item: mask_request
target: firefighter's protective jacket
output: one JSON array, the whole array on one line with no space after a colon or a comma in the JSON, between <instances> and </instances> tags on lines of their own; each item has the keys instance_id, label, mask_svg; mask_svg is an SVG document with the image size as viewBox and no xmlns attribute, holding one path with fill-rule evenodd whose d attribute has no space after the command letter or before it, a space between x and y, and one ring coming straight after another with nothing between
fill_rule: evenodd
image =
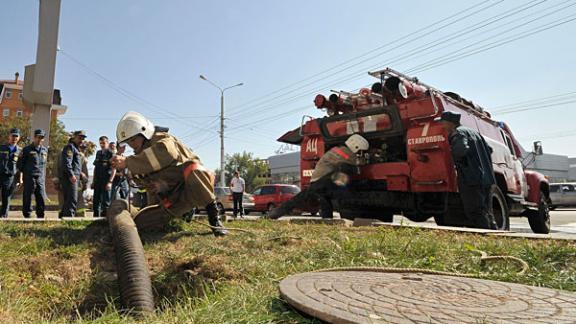
<instances>
[{"instance_id":1,"label":"firefighter's protective jacket","mask_svg":"<svg viewBox=\"0 0 576 324\"><path fill-rule=\"evenodd\" d=\"M352 165L353 166L358 166L358 159L355 153L354 153L346 146L338 146L331 149L323 155L316 165L310 181L314 182L327 175L339 170L340 168Z\"/></svg>"},{"instance_id":2,"label":"firefighter's protective jacket","mask_svg":"<svg viewBox=\"0 0 576 324\"><path fill-rule=\"evenodd\" d=\"M156 132L150 140L146 141L142 151L126 158L126 166L138 184L149 189L152 184L162 184L163 190L158 194L162 194L173 202L181 199L178 189L186 189L185 168L193 163L197 165L201 166L199 159L193 152L173 136L165 132ZM199 193L205 193L201 196L206 196L206 200L213 199L213 188L211 184L203 183L194 183L201 186L194 189ZM149 203L152 204L158 201L154 196L150 195L152 190L148 190Z\"/></svg>"},{"instance_id":3,"label":"firefighter's protective jacket","mask_svg":"<svg viewBox=\"0 0 576 324\"><path fill-rule=\"evenodd\" d=\"M457 169L459 184L467 186L487 186L495 184L494 174L492 164L491 155L492 149L478 132L466 127L459 126L450 133L449 140L452 150L452 156Z\"/></svg>"}]
</instances>

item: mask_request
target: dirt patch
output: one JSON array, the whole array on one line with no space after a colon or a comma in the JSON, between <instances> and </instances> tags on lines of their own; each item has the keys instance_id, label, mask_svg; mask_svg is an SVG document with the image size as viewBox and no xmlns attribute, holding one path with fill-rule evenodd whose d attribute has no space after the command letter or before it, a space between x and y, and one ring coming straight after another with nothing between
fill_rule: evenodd
<instances>
[{"instance_id":1,"label":"dirt patch","mask_svg":"<svg viewBox=\"0 0 576 324\"><path fill-rule=\"evenodd\" d=\"M167 265L165 269L152 277L153 285L159 299L161 300L165 299L173 302L181 298L196 297L200 297L205 296L208 291L215 291L220 283L228 281L239 280L243 277L241 274L228 265L229 264L223 257L205 256L196 256L175 260Z\"/></svg>"}]
</instances>

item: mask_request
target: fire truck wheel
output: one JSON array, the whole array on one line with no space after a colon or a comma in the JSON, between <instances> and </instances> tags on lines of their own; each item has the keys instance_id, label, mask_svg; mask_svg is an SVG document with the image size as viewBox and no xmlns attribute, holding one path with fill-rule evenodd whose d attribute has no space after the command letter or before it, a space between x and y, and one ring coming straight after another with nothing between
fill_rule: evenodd
<instances>
[{"instance_id":1,"label":"fire truck wheel","mask_svg":"<svg viewBox=\"0 0 576 324\"><path fill-rule=\"evenodd\" d=\"M498 230L510 230L509 214L509 210L504 196L498 186L493 185L490 192L490 195L492 203L492 208L494 217Z\"/></svg>"},{"instance_id":2,"label":"fire truck wheel","mask_svg":"<svg viewBox=\"0 0 576 324\"><path fill-rule=\"evenodd\" d=\"M540 201L537 210L527 210L527 214L529 223L531 228L534 233L545 234L550 234L550 219L548 203L546 199L545 193L541 191L540 194Z\"/></svg>"}]
</instances>

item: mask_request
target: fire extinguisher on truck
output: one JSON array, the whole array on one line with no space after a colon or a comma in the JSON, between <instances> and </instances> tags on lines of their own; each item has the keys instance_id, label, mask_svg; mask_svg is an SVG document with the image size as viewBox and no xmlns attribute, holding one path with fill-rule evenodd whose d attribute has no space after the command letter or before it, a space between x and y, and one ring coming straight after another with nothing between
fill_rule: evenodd
<instances>
[{"instance_id":1,"label":"fire extinguisher on truck","mask_svg":"<svg viewBox=\"0 0 576 324\"><path fill-rule=\"evenodd\" d=\"M368 73L379 80L369 88L362 88L356 93L336 91L328 97L317 95L314 100L316 108L326 110L327 116L303 121L300 127L284 134L278 141L301 146L300 167L301 187L307 187L316 163L324 153L334 146L342 145L349 136L356 133L360 134L370 142L370 149L365 155L366 164L360 167L360 173L351 179L345 196L340 196L332 201L334 208L339 211L341 217L351 219L358 217L377 219L391 223L394 214L401 214L413 221L421 222L433 217L438 225L459 226L473 226L466 220L458 190L456 173L447 134L439 122L434 120L447 110L461 114L461 124L478 131L488 143L493 151L491 155L496 183L490 193L491 205L498 229L509 230L509 217L527 217L532 230L536 233L550 233L549 202L549 184L544 175L534 171L526 170L522 164L524 151L506 123L492 120L490 113L474 103L452 92L443 92L399 72L387 69ZM532 155L542 153L541 146Z\"/></svg>"}]
</instances>

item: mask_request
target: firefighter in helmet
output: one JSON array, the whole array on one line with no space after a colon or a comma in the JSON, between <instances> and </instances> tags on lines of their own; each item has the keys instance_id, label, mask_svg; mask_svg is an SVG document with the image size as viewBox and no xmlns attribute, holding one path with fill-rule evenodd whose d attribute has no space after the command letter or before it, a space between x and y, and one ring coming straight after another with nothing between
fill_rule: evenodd
<instances>
[{"instance_id":1,"label":"firefighter in helmet","mask_svg":"<svg viewBox=\"0 0 576 324\"><path fill-rule=\"evenodd\" d=\"M204 207L208 214L208 219L214 235L219 236L228 234L218 218L218 209L215 201L214 188L214 175L202 165L199 158L192 151L164 129L154 126L152 122L137 112L128 112L122 117L117 126L117 138L119 144L128 144L134 151L135 155L127 156L117 155L112 158L113 167L120 169L128 169L137 184L147 189L148 197L148 207L142 209L132 215L138 229L163 227L172 217L180 217L194 207ZM127 202L123 200L115 200L110 207L110 213L114 214L128 208Z\"/></svg>"},{"instance_id":2,"label":"firefighter in helmet","mask_svg":"<svg viewBox=\"0 0 576 324\"><path fill-rule=\"evenodd\" d=\"M498 229L492 213L490 194L491 188L495 183L494 174L491 157L492 149L479 132L460 125L460 114L449 111L444 111L439 119L442 123L443 128L447 131L451 147L452 155L456 168L458 176L458 188L466 216L471 224L477 228L492 229Z\"/></svg>"},{"instance_id":3,"label":"firefighter in helmet","mask_svg":"<svg viewBox=\"0 0 576 324\"><path fill-rule=\"evenodd\" d=\"M336 196L347 183L350 175L353 174L360 162L359 157L362 151L368 150L369 144L365 138L355 133L346 140L345 145L333 147L323 155L316 165L310 181L310 186L279 207L272 210L268 216L272 219L276 219L291 212L291 210L304 204L315 196L319 201L320 205L320 214L322 218L333 218L333 207L331 202L331 198Z\"/></svg>"}]
</instances>

